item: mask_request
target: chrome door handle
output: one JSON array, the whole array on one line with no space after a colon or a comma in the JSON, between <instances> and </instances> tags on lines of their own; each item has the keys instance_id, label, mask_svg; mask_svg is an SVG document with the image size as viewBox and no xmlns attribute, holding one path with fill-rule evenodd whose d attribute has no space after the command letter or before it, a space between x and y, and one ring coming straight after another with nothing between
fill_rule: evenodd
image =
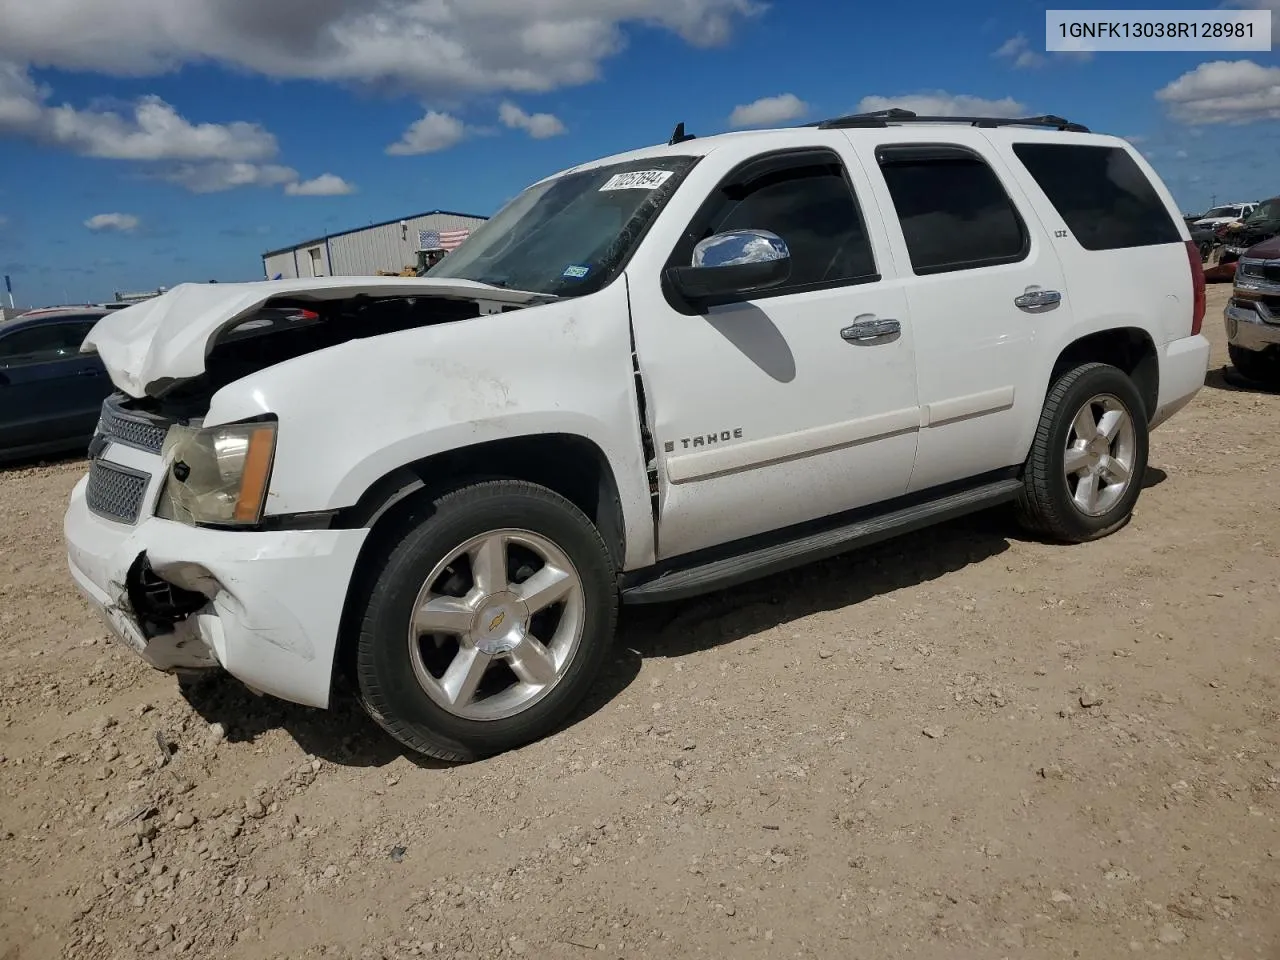
<instances>
[{"instance_id":1,"label":"chrome door handle","mask_svg":"<svg viewBox=\"0 0 1280 960\"><path fill-rule=\"evenodd\" d=\"M902 332L900 322L894 319L869 319L856 322L842 329L839 334L847 342L858 342L878 339Z\"/></svg>"},{"instance_id":2,"label":"chrome door handle","mask_svg":"<svg viewBox=\"0 0 1280 960\"><path fill-rule=\"evenodd\" d=\"M1014 298L1014 305L1021 309L1032 309L1057 305L1062 299L1061 293L1055 290L1037 290L1027 292Z\"/></svg>"}]
</instances>

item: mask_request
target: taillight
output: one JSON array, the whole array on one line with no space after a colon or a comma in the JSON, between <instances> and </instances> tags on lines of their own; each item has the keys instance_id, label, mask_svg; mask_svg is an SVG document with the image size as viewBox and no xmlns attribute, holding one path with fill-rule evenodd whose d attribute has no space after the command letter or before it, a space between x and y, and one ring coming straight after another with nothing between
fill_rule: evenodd
<instances>
[{"instance_id":1,"label":"taillight","mask_svg":"<svg viewBox=\"0 0 1280 960\"><path fill-rule=\"evenodd\" d=\"M1206 310L1206 290L1205 277L1200 252L1197 245L1194 241L1187 241L1185 245L1187 252L1193 287L1193 314L1191 332L1190 336L1197 336L1201 331Z\"/></svg>"}]
</instances>

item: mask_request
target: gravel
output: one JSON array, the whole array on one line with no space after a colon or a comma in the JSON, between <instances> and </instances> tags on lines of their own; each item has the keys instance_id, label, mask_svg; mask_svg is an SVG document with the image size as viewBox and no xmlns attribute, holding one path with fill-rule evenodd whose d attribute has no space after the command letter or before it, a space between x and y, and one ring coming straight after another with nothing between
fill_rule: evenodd
<instances>
[{"instance_id":1,"label":"gravel","mask_svg":"<svg viewBox=\"0 0 1280 960\"><path fill-rule=\"evenodd\" d=\"M114 960L139 956L282 960L389 960L425 956L464 958L920 957L1116 957L1133 953L1246 958L1275 952L1274 892L1280 885L1280 723L1273 684L1280 673L1280 396L1224 388L1216 373L1199 399L1153 436L1150 476L1132 524L1099 543L1067 548L1024 539L1003 513L974 517L724 594L665 608L624 610L618 648L591 701L570 726L545 741L476 765L453 768L408 759L345 699L329 713L283 704L216 677L184 689L111 641L70 584L61 542L62 507L83 463L11 468L0 477L0 870L0 954L7 960ZM1221 286L1211 288L1208 330L1221 362Z\"/></svg>"}]
</instances>

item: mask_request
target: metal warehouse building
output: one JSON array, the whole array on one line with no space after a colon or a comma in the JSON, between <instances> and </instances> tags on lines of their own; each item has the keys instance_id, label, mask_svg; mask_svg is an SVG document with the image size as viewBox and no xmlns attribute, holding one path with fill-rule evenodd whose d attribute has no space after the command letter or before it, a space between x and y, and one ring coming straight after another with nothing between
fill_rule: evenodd
<instances>
[{"instance_id":1,"label":"metal warehouse building","mask_svg":"<svg viewBox=\"0 0 1280 960\"><path fill-rule=\"evenodd\" d=\"M372 276L381 271L397 272L416 263L421 233L433 231L442 234L458 231L473 230L485 221L485 217L437 210L409 217L336 233L263 254L264 276L269 279L279 276L286 278L305 278L319 276Z\"/></svg>"}]
</instances>

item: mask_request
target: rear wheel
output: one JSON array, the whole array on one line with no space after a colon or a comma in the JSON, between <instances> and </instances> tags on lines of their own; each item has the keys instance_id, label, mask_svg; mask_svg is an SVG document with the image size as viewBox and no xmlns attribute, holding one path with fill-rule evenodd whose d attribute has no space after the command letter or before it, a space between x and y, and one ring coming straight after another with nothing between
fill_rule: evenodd
<instances>
[{"instance_id":1,"label":"rear wheel","mask_svg":"<svg viewBox=\"0 0 1280 960\"><path fill-rule=\"evenodd\" d=\"M1270 354L1244 349L1235 345L1229 345L1228 350L1231 363L1241 375L1247 379L1273 387L1280 386L1280 362L1277 358L1277 354Z\"/></svg>"},{"instance_id":2,"label":"rear wheel","mask_svg":"<svg viewBox=\"0 0 1280 960\"><path fill-rule=\"evenodd\" d=\"M443 496L404 522L400 535L370 577L357 644L356 677L362 701L373 719L409 749L444 760L463 761L503 752L541 738L556 729L582 701L598 673L615 629L616 588L610 555L594 526L573 504L548 489L523 482L502 480L474 484Z\"/></svg>"},{"instance_id":3,"label":"rear wheel","mask_svg":"<svg viewBox=\"0 0 1280 960\"><path fill-rule=\"evenodd\" d=\"M1127 523L1140 492L1148 454L1148 431L1145 405L1133 381L1117 367L1089 362L1065 372L1055 381L1048 393L1034 440L1024 468L1024 485L1018 500L1019 517L1027 528L1069 542L1082 542L1107 535Z\"/></svg>"}]
</instances>

